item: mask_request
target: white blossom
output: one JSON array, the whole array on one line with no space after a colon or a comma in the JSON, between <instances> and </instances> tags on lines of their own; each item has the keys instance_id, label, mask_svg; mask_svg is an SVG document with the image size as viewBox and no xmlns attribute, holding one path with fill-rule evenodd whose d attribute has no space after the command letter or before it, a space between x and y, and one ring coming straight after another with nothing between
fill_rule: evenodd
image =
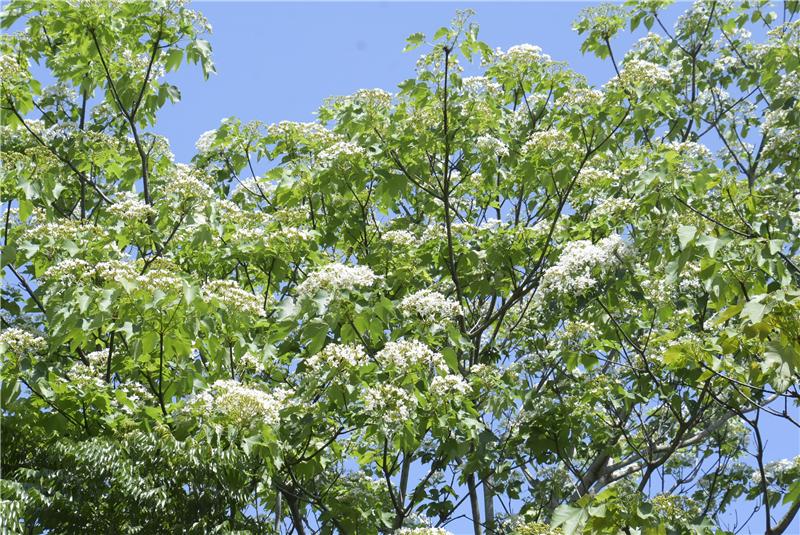
<instances>
[{"instance_id":1,"label":"white blossom","mask_svg":"<svg viewBox=\"0 0 800 535\"><path fill-rule=\"evenodd\" d=\"M165 185L167 192L175 195L183 200L196 199L209 199L213 196L213 192L207 184L198 178L198 171L194 168L188 165L182 164L175 164L174 172Z\"/></svg>"},{"instance_id":2,"label":"white blossom","mask_svg":"<svg viewBox=\"0 0 800 535\"><path fill-rule=\"evenodd\" d=\"M672 79L668 70L652 62L640 59L630 59L625 61L619 75L609 82L609 86L614 87L618 85L628 89L639 88L653 89L670 83Z\"/></svg>"},{"instance_id":3,"label":"white blossom","mask_svg":"<svg viewBox=\"0 0 800 535\"><path fill-rule=\"evenodd\" d=\"M69 258L60 261L46 269L42 275L43 280L57 281L63 284L70 284L75 282L92 273L94 269L89 263L83 260L75 258Z\"/></svg>"},{"instance_id":4,"label":"white blossom","mask_svg":"<svg viewBox=\"0 0 800 535\"><path fill-rule=\"evenodd\" d=\"M392 230L385 232L382 236L383 240L392 245L409 248L414 247L417 243L417 238L412 232L405 230Z\"/></svg>"},{"instance_id":5,"label":"white blossom","mask_svg":"<svg viewBox=\"0 0 800 535\"><path fill-rule=\"evenodd\" d=\"M596 207L592 211L590 215L590 219L616 218L635 209L637 205L631 200L619 197L612 197L600 201Z\"/></svg>"},{"instance_id":6,"label":"white blossom","mask_svg":"<svg viewBox=\"0 0 800 535\"><path fill-rule=\"evenodd\" d=\"M139 221L145 220L149 217L155 215L155 210L144 202L135 192L122 192L119 196L108 208L109 212L118 219L126 222Z\"/></svg>"},{"instance_id":7,"label":"white blossom","mask_svg":"<svg viewBox=\"0 0 800 535\"><path fill-rule=\"evenodd\" d=\"M325 128L322 124L314 122L304 122L282 121L268 127L267 132L270 137L279 138L286 140L293 139L307 143L325 143L332 142L335 138L335 134Z\"/></svg>"},{"instance_id":8,"label":"white blossom","mask_svg":"<svg viewBox=\"0 0 800 535\"><path fill-rule=\"evenodd\" d=\"M768 483L774 482L776 479L780 479L787 472L791 470L800 470L800 454L793 459L783 459L767 463L763 467L765 477ZM751 480L754 484L760 484L762 480L760 471L758 470L752 471Z\"/></svg>"},{"instance_id":9,"label":"white blossom","mask_svg":"<svg viewBox=\"0 0 800 535\"><path fill-rule=\"evenodd\" d=\"M464 77L462 80L463 87L466 93L473 95L477 95L482 93L497 94L502 93L502 87L499 83L484 76L472 76L470 77Z\"/></svg>"},{"instance_id":10,"label":"white blossom","mask_svg":"<svg viewBox=\"0 0 800 535\"><path fill-rule=\"evenodd\" d=\"M392 384L385 383L367 388L364 397L366 410L378 425L390 429L395 428L411 420L417 407L417 399L408 391Z\"/></svg>"},{"instance_id":11,"label":"white blossom","mask_svg":"<svg viewBox=\"0 0 800 535\"><path fill-rule=\"evenodd\" d=\"M262 298L239 287L237 282L230 280L217 280L206 283L202 288L203 297L207 300L215 300L223 305L231 312L237 312L257 316L264 316L265 312L262 305Z\"/></svg>"},{"instance_id":12,"label":"white blossom","mask_svg":"<svg viewBox=\"0 0 800 535\"><path fill-rule=\"evenodd\" d=\"M240 357L237 363L237 367L244 372L255 373L263 373L265 369L262 358L248 351Z\"/></svg>"},{"instance_id":13,"label":"white blossom","mask_svg":"<svg viewBox=\"0 0 800 535\"><path fill-rule=\"evenodd\" d=\"M559 102L572 107L581 108L588 106L600 104L603 100L604 94L601 90L590 88L573 88L562 96Z\"/></svg>"},{"instance_id":14,"label":"white blossom","mask_svg":"<svg viewBox=\"0 0 800 535\"><path fill-rule=\"evenodd\" d=\"M396 535L454 535L448 531L443 528L425 527L417 527L415 528L402 528L396 531Z\"/></svg>"},{"instance_id":15,"label":"white blossom","mask_svg":"<svg viewBox=\"0 0 800 535\"><path fill-rule=\"evenodd\" d=\"M605 170L592 167L584 167L579 173L576 181L577 185L585 188L589 188L600 185L601 186L607 183L613 183L615 178L612 172Z\"/></svg>"},{"instance_id":16,"label":"white blossom","mask_svg":"<svg viewBox=\"0 0 800 535\"><path fill-rule=\"evenodd\" d=\"M469 390L469 386L462 377L454 374L446 374L448 375L434 377L429 386L429 392L435 399L444 400L448 400L455 396L465 396Z\"/></svg>"},{"instance_id":17,"label":"white blossom","mask_svg":"<svg viewBox=\"0 0 800 535\"><path fill-rule=\"evenodd\" d=\"M406 316L417 317L421 318L425 323L432 324L437 324L443 321L451 320L460 314L461 310L459 304L454 300L449 298L438 292L427 289L423 289L407 296L403 298L399 306L399 310Z\"/></svg>"},{"instance_id":18,"label":"white blossom","mask_svg":"<svg viewBox=\"0 0 800 535\"><path fill-rule=\"evenodd\" d=\"M507 145L501 140L493 136L484 134L477 138L476 143L477 148L483 152L491 155L494 157L505 157L509 155L509 150Z\"/></svg>"},{"instance_id":19,"label":"white blossom","mask_svg":"<svg viewBox=\"0 0 800 535\"><path fill-rule=\"evenodd\" d=\"M382 278L375 274L369 267L360 265L350 266L335 263L326 265L310 274L296 289L298 296L312 297L322 290L334 293L342 290L351 291L361 288L370 288Z\"/></svg>"},{"instance_id":20,"label":"white blossom","mask_svg":"<svg viewBox=\"0 0 800 535\"><path fill-rule=\"evenodd\" d=\"M416 340L410 340L402 339L396 341L388 342L381 351L376 354L375 358L381 365L396 368L399 372L404 373L414 368L431 369L435 370L448 369L441 354L432 350L425 344Z\"/></svg>"},{"instance_id":21,"label":"white blossom","mask_svg":"<svg viewBox=\"0 0 800 535\"><path fill-rule=\"evenodd\" d=\"M139 275L133 262L117 260L110 260L97 263L94 267L92 274L107 281L118 282L122 280L136 280Z\"/></svg>"},{"instance_id":22,"label":"white blossom","mask_svg":"<svg viewBox=\"0 0 800 535\"><path fill-rule=\"evenodd\" d=\"M552 60L550 56L543 53L541 47L526 43L512 46L505 53L500 49L496 49L496 53L502 61L512 63L518 65L523 65L543 63L550 63Z\"/></svg>"},{"instance_id":23,"label":"white blossom","mask_svg":"<svg viewBox=\"0 0 800 535\"><path fill-rule=\"evenodd\" d=\"M545 156L552 157L557 154L564 153L575 152L578 148L577 144L573 141L565 131L555 129L532 133L521 149L521 154L523 157L536 156Z\"/></svg>"},{"instance_id":24,"label":"white blossom","mask_svg":"<svg viewBox=\"0 0 800 535\"><path fill-rule=\"evenodd\" d=\"M337 98L333 100L337 103L349 105L354 104L380 109L385 109L390 107L392 103L392 94L380 88L375 88L371 89L360 89L351 95Z\"/></svg>"},{"instance_id":25,"label":"white blossom","mask_svg":"<svg viewBox=\"0 0 800 535\"><path fill-rule=\"evenodd\" d=\"M217 134L217 130L213 129L205 132L200 135L195 144L195 148L199 154L204 154L210 151L212 145L215 140Z\"/></svg>"},{"instance_id":26,"label":"white blossom","mask_svg":"<svg viewBox=\"0 0 800 535\"><path fill-rule=\"evenodd\" d=\"M692 160L706 161L712 159L713 156L711 151L704 145L696 142L687 141L685 142L673 142L665 143L665 147L669 149L677 152L683 157Z\"/></svg>"},{"instance_id":27,"label":"white blossom","mask_svg":"<svg viewBox=\"0 0 800 535\"><path fill-rule=\"evenodd\" d=\"M357 368L363 366L368 363L367 355L363 347L353 344L329 344L319 352L306 359L305 363L307 368L316 373L322 373L335 372L347 368Z\"/></svg>"},{"instance_id":28,"label":"white blossom","mask_svg":"<svg viewBox=\"0 0 800 535\"><path fill-rule=\"evenodd\" d=\"M16 327L10 328L5 328L0 335L0 354L10 354L18 357L40 353L47 349L47 341L41 336L32 332Z\"/></svg>"},{"instance_id":29,"label":"white blossom","mask_svg":"<svg viewBox=\"0 0 800 535\"><path fill-rule=\"evenodd\" d=\"M259 389L247 387L238 382L231 380L217 380L212 384L210 389L198 397L201 407L208 411L222 415L239 425L246 426L258 422L273 426L279 422L279 413L281 405L284 401L283 396L276 396Z\"/></svg>"},{"instance_id":30,"label":"white blossom","mask_svg":"<svg viewBox=\"0 0 800 535\"><path fill-rule=\"evenodd\" d=\"M366 151L355 143L346 141L339 141L319 152L318 158L322 164L330 164L344 158L350 158L365 155Z\"/></svg>"},{"instance_id":31,"label":"white blossom","mask_svg":"<svg viewBox=\"0 0 800 535\"><path fill-rule=\"evenodd\" d=\"M564 247L558 261L552 266L546 270L541 279L540 290L543 297L552 293L572 293L576 294L584 292L597 284L596 275L607 272L617 264L617 255L623 252L624 243L619 235L612 235L594 244L587 240L579 240L567 243Z\"/></svg>"}]
</instances>

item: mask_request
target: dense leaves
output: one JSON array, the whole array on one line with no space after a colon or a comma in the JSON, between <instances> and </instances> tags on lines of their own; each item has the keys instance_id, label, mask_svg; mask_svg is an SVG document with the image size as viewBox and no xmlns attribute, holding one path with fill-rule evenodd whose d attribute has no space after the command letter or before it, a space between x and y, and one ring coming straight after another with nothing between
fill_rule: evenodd
<instances>
[{"instance_id":1,"label":"dense leaves","mask_svg":"<svg viewBox=\"0 0 800 535\"><path fill-rule=\"evenodd\" d=\"M795 433L800 371L800 153L800 27L797 3L699 1L668 25L663 0L588 8L575 23L584 50L612 63L616 75L599 88L531 44L495 50L478 40L478 27L465 12L430 37L414 33L405 49L421 51L415 76L399 84L397 94L374 88L324 102L314 123L247 123L231 118L201 136L191 163L175 163L168 141L152 132L160 107L181 97L166 75L188 61L213 74L205 19L179 2L12 1L4 10L3 27L24 23L25 31L2 36L3 199L4 213L2 352L2 529L13 532L282 532L439 534L464 515L477 533L723 533L737 529L722 514L746 501L767 533L785 533L800 508L800 459L767 462L763 419L780 419L787 433ZM612 48L616 33L654 28L624 55Z\"/></svg>"}]
</instances>

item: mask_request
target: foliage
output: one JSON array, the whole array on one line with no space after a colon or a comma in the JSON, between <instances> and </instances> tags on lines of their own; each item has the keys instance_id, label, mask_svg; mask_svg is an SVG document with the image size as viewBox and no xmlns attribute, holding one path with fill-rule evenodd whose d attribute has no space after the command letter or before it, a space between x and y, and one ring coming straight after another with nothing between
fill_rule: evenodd
<instances>
[{"instance_id":1,"label":"foliage","mask_svg":"<svg viewBox=\"0 0 800 535\"><path fill-rule=\"evenodd\" d=\"M413 34L406 50L422 49L415 76L401 83L395 95L376 88L326 100L314 123L246 123L231 117L200 137L192 163L175 163L167 140L153 132L159 108L181 96L165 75L188 61L213 74L205 18L175 0L135 2L12 0L3 11L3 28L19 20L27 29L1 37L3 197L5 207L2 357L2 530L12 532L313 532L440 534L462 513L488 533L720 533L733 528L719 521L735 500L750 500L769 533L784 533L800 508L799 460L766 463L760 422L770 414L794 431L800 365L800 179L800 27L797 2L697 2L668 29L661 0L588 8L575 24L585 50L611 62L617 74L600 88L530 44L495 51L481 41L467 11L430 37ZM621 57L611 46L616 33L656 28ZM47 71L47 88L32 72Z\"/></svg>"}]
</instances>

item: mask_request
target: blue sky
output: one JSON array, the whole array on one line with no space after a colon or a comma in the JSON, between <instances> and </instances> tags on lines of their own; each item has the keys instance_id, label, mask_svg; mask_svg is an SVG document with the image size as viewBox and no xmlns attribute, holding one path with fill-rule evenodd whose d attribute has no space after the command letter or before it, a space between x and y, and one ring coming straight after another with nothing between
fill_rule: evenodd
<instances>
[{"instance_id":1,"label":"blue sky","mask_svg":"<svg viewBox=\"0 0 800 535\"><path fill-rule=\"evenodd\" d=\"M571 29L571 22L586 3L357 3L193 2L194 6L206 15L214 28L211 38L218 74L204 83L199 70L185 67L173 77L183 94L182 101L162 112L157 130L169 138L178 159L187 159L192 155L194 141L203 131L216 127L223 117L234 115L244 120L258 119L269 123L281 120L311 120L316 109L326 97L351 93L362 88L380 87L391 91L403 80L414 75L415 53L402 53L407 35L420 31L430 35L450 21L456 10L471 7L477 12L475 20L481 25L481 38L492 46L504 47L527 42L539 45L556 59L567 61L594 82L601 83L612 75L611 64L580 55L577 35ZM628 36L619 40L622 47L634 40Z\"/></svg>"}]
</instances>

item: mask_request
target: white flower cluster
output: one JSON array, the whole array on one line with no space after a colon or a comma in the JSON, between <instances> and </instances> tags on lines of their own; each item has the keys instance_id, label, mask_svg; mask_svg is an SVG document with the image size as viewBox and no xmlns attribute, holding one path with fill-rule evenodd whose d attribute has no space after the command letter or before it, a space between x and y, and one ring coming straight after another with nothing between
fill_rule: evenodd
<instances>
[{"instance_id":1,"label":"white flower cluster","mask_svg":"<svg viewBox=\"0 0 800 535\"><path fill-rule=\"evenodd\" d=\"M580 320L568 320L564 322L561 330L557 332L557 337L560 342L566 344L578 344L594 337L598 334L594 325L586 321Z\"/></svg>"},{"instance_id":2,"label":"white flower cluster","mask_svg":"<svg viewBox=\"0 0 800 535\"><path fill-rule=\"evenodd\" d=\"M446 374L448 375L434 377L429 386L429 393L436 399L444 401L457 397L465 396L469 390L469 386L462 377L454 374Z\"/></svg>"},{"instance_id":3,"label":"white flower cluster","mask_svg":"<svg viewBox=\"0 0 800 535\"><path fill-rule=\"evenodd\" d=\"M265 369L264 364L261 358L248 351L239 358L237 366L242 372L257 373L263 373Z\"/></svg>"},{"instance_id":4,"label":"white flower cluster","mask_svg":"<svg viewBox=\"0 0 800 535\"><path fill-rule=\"evenodd\" d=\"M336 100L345 104L357 104L373 108L382 109L390 108L392 101L392 94L380 88L374 88L372 89L360 89L350 96L342 97Z\"/></svg>"},{"instance_id":5,"label":"white flower cluster","mask_svg":"<svg viewBox=\"0 0 800 535\"><path fill-rule=\"evenodd\" d=\"M628 199L617 197L613 197L602 200L593 210L590 215L591 219L615 218L631 211L636 208L636 203Z\"/></svg>"},{"instance_id":6,"label":"white flower cluster","mask_svg":"<svg viewBox=\"0 0 800 535\"><path fill-rule=\"evenodd\" d=\"M209 186L197 177L197 170L188 165L182 164L176 164L173 176L166 186L168 191L183 200L198 199L209 199L213 196L213 192Z\"/></svg>"},{"instance_id":7,"label":"white flower cluster","mask_svg":"<svg viewBox=\"0 0 800 535\"><path fill-rule=\"evenodd\" d=\"M217 130L213 129L205 132L200 135L195 144L196 151L200 154L204 154L210 151L212 145L215 139L217 134Z\"/></svg>"},{"instance_id":8,"label":"white flower cluster","mask_svg":"<svg viewBox=\"0 0 800 535\"><path fill-rule=\"evenodd\" d=\"M494 367L479 363L471 366L469 370L469 376L483 382L493 382L500 379L500 372Z\"/></svg>"},{"instance_id":9,"label":"white flower cluster","mask_svg":"<svg viewBox=\"0 0 800 535\"><path fill-rule=\"evenodd\" d=\"M541 278L540 287L541 295L546 296L553 293L581 293L595 286L598 282L595 277L597 273L603 274L612 269L618 263L617 256L623 253L624 243L621 237L617 235L612 235L594 244L587 240L577 240L566 244L556 264L547 269Z\"/></svg>"},{"instance_id":10,"label":"white flower cluster","mask_svg":"<svg viewBox=\"0 0 800 535\"><path fill-rule=\"evenodd\" d=\"M262 303L261 297L253 294L241 288L236 281L228 280L215 280L204 284L202 288L202 294L207 301L216 300L227 308L229 312L238 312L255 316L264 316L265 312Z\"/></svg>"},{"instance_id":11,"label":"white flower cluster","mask_svg":"<svg viewBox=\"0 0 800 535\"><path fill-rule=\"evenodd\" d=\"M172 294L181 293L183 286L183 279L165 262L163 263L154 263L152 267L145 273L136 278L139 287L151 292L159 290L167 294Z\"/></svg>"},{"instance_id":12,"label":"white flower cluster","mask_svg":"<svg viewBox=\"0 0 800 535\"><path fill-rule=\"evenodd\" d=\"M794 196L799 209L790 212L790 218L793 226L796 230L800 230L800 194Z\"/></svg>"},{"instance_id":13,"label":"white flower cluster","mask_svg":"<svg viewBox=\"0 0 800 535\"><path fill-rule=\"evenodd\" d=\"M678 288L681 294L686 295L696 295L701 293L704 289L703 282L700 277L701 267L699 263L695 262L687 262L683 267L681 271L678 275Z\"/></svg>"},{"instance_id":14,"label":"white flower cluster","mask_svg":"<svg viewBox=\"0 0 800 535\"><path fill-rule=\"evenodd\" d=\"M404 528L400 529L395 532L396 535L453 535L452 533L442 528L426 527L417 527L415 528Z\"/></svg>"},{"instance_id":15,"label":"white flower cluster","mask_svg":"<svg viewBox=\"0 0 800 535\"><path fill-rule=\"evenodd\" d=\"M0 57L0 83L7 85L23 83L29 78L29 73L26 67L21 66L18 61L16 56L9 54L2 54Z\"/></svg>"},{"instance_id":16,"label":"white flower cluster","mask_svg":"<svg viewBox=\"0 0 800 535\"><path fill-rule=\"evenodd\" d=\"M84 277L93 273L94 269L89 263L83 260L74 258L67 258L47 268L42 275L43 280L57 281L63 284L70 284Z\"/></svg>"},{"instance_id":17,"label":"white flower cluster","mask_svg":"<svg viewBox=\"0 0 800 535\"><path fill-rule=\"evenodd\" d=\"M37 216L36 221L31 227L25 230L21 237L24 240L29 240L40 242L47 240L51 240L55 242L66 239L80 244L86 240L89 236L96 239L103 239L106 235L105 231L93 223L87 220L82 221L69 219L60 219L50 222L40 221Z\"/></svg>"},{"instance_id":18,"label":"white flower cluster","mask_svg":"<svg viewBox=\"0 0 800 535\"><path fill-rule=\"evenodd\" d=\"M155 210L140 199L136 193L132 192L123 192L115 202L110 205L108 209L111 214L117 218L126 222L141 221L145 220L149 217L155 215Z\"/></svg>"},{"instance_id":19,"label":"white flower cluster","mask_svg":"<svg viewBox=\"0 0 800 535\"><path fill-rule=\"evenodd\" d=\"M695 103L699 108L714 107L718 107L723 108L734 103L729 93L723 88L714 86L701 90L697 95ZM765 110L765 118L767 112Z\"/></svg>"},{"instance_id":20,"label":"white flower cluster","mask_svg":"<svg viewBox=\"0 0 800 535\"><path fill-rule=\"evenodd\" d=\"M47 343L45 339L39 335L16 327L13 327L4 329L0 336L0 354L6 355L10 354L18 357L40 353L47 349Z\"/></svg>"},{"instance_id":21,"label":"white flower cluster","mask_svg":"<svg viewBox=\"0 0 800 535\"><path fill-rule=\"evenodd\" d=\"M672 301L675 296L674 288L665 278L656 273L652 273L645 267L640 267L637 271L637 276L645 298L648 302L656 306L659 306Z\"/></svg>"},{"instance_id":22,"label":"white flower cluster","mask_svg":"<svg viewBox=\"0 0 800 535\"><path fill-rule=\"evenodd\" d=\"M322 350L308 358L305 362L307 368L316 373L321 373L336 372L345 368L358 368L368 363L368 357L363 347L353 344L329 344Z\"/></svg>"},{"instance_id":23,"label":"white flower cluster","mask_svg":"<svg viewBox=\"0 0 800 535\"><path fill-rule=\"evenodd\" d=\"M130 75L135 73L136 76L143 76L148 69L150 69L150 76L153 81L163 77L166 72L163 61L156 59L151 65L151 58L149 54L145 53L135 54L131 49L125 49L114 57L117 67Z\"/></svg>"},{"instance_id":24,"label":"white flower cluster","mask_svg":"<svg viewBox=\"0 0 800 535\"><path fill-rule=\"evenodd\" d=\"M111 406L117 410L131 416L135 409L139 409L145 406L151 406L157 403L155 396L143 385L137 382L127 382L120 385L116 390L123 394L128 403L122 402L116 396L112 396L110 400Z\"/></svg>"},{"instance_id":25,"label":"white flower cluster","mask_svg":"<svg viewBox=\"0 0 800 535\"><path fill-rule=\"evenodd\" d=\"M484 93L493 94L500 94L502 91L502 87L499 83L484 76L474 76L470 77L464 77L462 80L463 87L465 92L471 95L476 95Z\"/></svg>"},{"instance_id":26,"label":"white flower cluster","mask_svg":"<svg viewBox=\"0 0 800 535\"><path fill-rule=\"evenodd\" d=\"M292 139L306 143L317 142L328 142L333 141L335 137L333 133L325 128L322 124L313 122L280 121L282 122L268 126L267 132L270 137L277 138L284 140Z\"/></svg>"},{"instance_id":27,"label":"white flower cluster","mask_svg":"<svg viewBox=\"0 0 800 535\"><path fill-rule=\"evenodd\" d=\"M253 242L264 243L268 245L278 244L286 246L290 249L301 249L308 242L314 239L315 233L311 230L305 228L291 227L286 226L281 228L272 230L268 230L261 227L240 227L235 230L231 238L235 242L251 243Z\"/></svg>"},{"instance_id":28,"label":"white flower cluster","mask_svg":"<svg viewBox=\"0 0 800 535\"><path fill-rule=\"evenodd\" d=\"M400 304L399 309L404 315L412 317L420 317L425 323L432 324L437 324L441 322L451 320L460 314L461 310L459 304L454 300L449 298L438 292L427 289L423 289L407 296L403 298Z\"/></svg>"},{"instance_id":29,"label":"white flower cluster","mask_svg":"<svg viewBox=\"0 0 800 535\"><path fill-rule=\"evenodd\" d=\"M476 145L479 150L485 153L489 154L493 157L505 157L509 155L509 148L503 141L493 136L484 134L478 137L476 141Z\"/></svg>"},{"instance_id":30,"label":"white flower cluster","mask_svg":"<svg viewBox=\"0 0 800 535\"><path fill-rule=\"evenodd\" d=\"M585 167L580 172L576 181L577 185L586 188L613 183L615 178L612 172L605 170L592 167Z\"/></svg>"},{"instance_id":31,"label":"white flower cluster","mask_svg":"<svg viewBox=\"0 0 800 535\"><path fill-rule=\"evenodd\" d=\"M388 367L392 367L402 373L404 373L414 368L441 370L448 369L441 354L432 350L425 344L416 340L408 340L402 339L396 341L388 342L381 351L376 354L376 360L381 364Z\"/></svg>"},{"instance_id":32,"label":"white flower cluster","mask_svg":"<svg viewBox=\"0 0 800 535\"><path fill-rule=\"evenodd\" d=\"M666 147L677 152L684 158L696 161L707 161L713 158L712 152L704 144L687 141L685 142L672 142L664 144Z\"/></svg>"},{"instance_id":33,"label":"white flower cluster","mask_svg":"<svg viewBox=\"0 0 800 535\"><path fill-rule=\"evenodd\" d=\"M764 467L764 475L768 483L774 482L776 479L780 479L787 472L793 470L800 470L800 454L793 459L783 459L767 463ZM760 484L762 480L760 471L758 470L752 471L751 480L754 484Z\"/></svg>"},{"instance_id":34,"label":"white flower cluster","mask_svg":"<svg viewBox=\"0 0 800 535\"><path fill-rule=\"evenodd\" d=\"M318 158L322 164L330 164L344 158L353 158L359 156L365 155L367 151L355 143L347 141L338 141L318 153Z\"/></svg>"},{"instance_id":35,"label":"white flower cluster","mask_svg":"<svg viewBox=\"0 0 800 535\"><path fill-rule=\"evenodd\" d=\"M247 426L254 422L261 422L273 426L279 422L279 413L281 405L284 401L283 395L271 395L263 390L247 387L238 382L231 380L218 380L211 385L211 389L198 396L201 407L211 412L220 414L241 426Z\"/></svg>"},{"instance_id":36,"label":"white flower cluster","mask_svg":"<svg viewBox=\"0 0 800 535\"><path fill-rule=\"evenodd\" d=\"M573 88L562 96L559 102L571 107L577 108L581 108L602 103L604 97L604 93L598 89L588 88Z\"/></svg>"},{"instance_id":37,"label":"white flower cluster","mask_svg":"<svg viewBox=\"0 0 800 535\"><path fill-rule=\"evenodd\" d=\"M550 56L543 53L541 48L535 45L524 43L526 44L515 45L511 47L505 52L498 48L496 54L500 60L519 66L524 66L534 64L546 64L552 61Z\"/></svg>"},{"instance_id":38,"label":"white flower cluster","mask_svg":"<svg viewBox=\"0 0 800 535\"><path fill-rule=\"evenodd\" d=\"M417 243L417 238L412 232L405 230L392 230L385 232L382 236L383 240L391 245L408 248L414 247Z\"/></svg>"},{"instance_id":39,"label":"white flower cluster","mask_svg":"<svg viewBox=\"0 0 800 535\"><path fill-rule=\"evenodd\" d=\"M658 34L651 31L645 36L638 39L636 43L632 46L631 50L637 52L639 56L646 56L651 57L654 55L660 55L662 52L662 47L665 40Z\"/></svg>"},{"instance_id":40,"label":"white flower cluster","mask_svg":"<svg viewBox=\"0 0 800 535\"><path fill-rule=\"evenodd\" d=\"M619 85L626 89L639 88L643 88L650 89L667 84L671 83L671 77L668 70L654 63L645 60L637 59L628 59L624 64L618 77L613 78L609 84L611 87Z\"/></svg>"},{"instance_id":41,"label":"white flower cluster","mask_svg":"<svg viewBox=\"0 0 800 535\"><path fill-rule=\"evenodd\" d=\"M93 274L107 281L136 280L138 276L134 263L118 260L111 260L97 263L94 267Z\"/></svg>"},{"instance_id":42,"label":"white flower cluster","mask_svg":"<svg viewBox=\"0 0 800 535\"><path fill-rule=\"evenodd\" d=\"M341 484L345 487L345 491L336 498L349 505L372 505L376 503L376 499L380 499L384 498L388 500L388 495L384 480L369 475L362 471L346 473L340 480Z\"/></svg>"},{"instance_id":43,"label":"white flower cluster","mask_svg":"<svg viewBox=\"0 0 800 535\"><path fill-rule=\"evenodd\" d=\"M369 288L382 279L368 267L359 265L351 266L335 263L324 266L316 271L312 272L304 281L297 286L296 291L299 296L312 297L322 290L332 293L343 290L351 291L360 288Z\"/></svg>"},{"instance_id":44,"label":"white flower cluster","mask_svg":"<svg viewBox=\"0 0 800 535\"><path fill-rule=\"evenodd\" d=\"M116 260L105 261L92 265L81 259L68 258L50 267L43 273L42 278L49 281L57 281L63 284L72 284L80 280L85 281L96 277L104 282L119 283L123 281L136 282L139 288L149 291L161 290L165 293L176 293L182 291L182 280L172 265L165 261L156 261L146 273L140 275L137 269L141 265L130 261Z\"/></svg>"},{"instance_id":45,"label":"white flower cluster","mask_svg":"<svg viewBox=\"0 0 800 535\"><path fill-rule=\"evenodd\" d=\"M417 400L412 393L400 387L390 384L380 384L368 388L365 393L365 409L373 416L374 420L379 426L394 429L412 419L418 404Z\"/></svg>"},{"instance_id":46,"label":"white flower cluster","mask_svg":"<svg viewBox=\"0 0 800 535\"><path fill-rule=\"evenodd\" d=\"M67 370L66 377L62 379L67 385L69 389L74 389L81 393L86 392L86 389L93 390L106 390L110 385L104 381L103 376L105 372L108 350L100 350L91 352L85 355L87 362L77 361Z\"/></svg>"},{"instance_id":47,"label":"white flower cluster","mask_svg":"<svg viewBox=\"0 0 800 535\"><path fill-rule=\"evenodd\" d=\"M764 119L761 125L761 130L767 139L763 149L768 153L793 152L800 143L800 128L792 118L791 110L783 109L777 109L764 111Z\"/></svg>"},{"instance_id":48,"label":"white flower cluster","mask_svg":"<svg viewBox=\"0 0 800 535\"><path fill-rule=\"evenodd\" d=\"M743 64L740 58L731 54L732 55L723 55L716 58L714 62L713 67L717 74L722 74L727 71L743 67Z\"/></svg>"},{"instance_id":49,"label":"white flower cluster","mask_svg":"<svg viewBox=\"0 0 800 535\"><path fill-rule=\"evenodd\" d=\"M577 144L571 139L567 133L561 130L546 130L532 133L521 149L521 154L523 157L536 156L545 156L552 157L557 154L576 152L578 148Z\"/></svg>"}]
</instances>

